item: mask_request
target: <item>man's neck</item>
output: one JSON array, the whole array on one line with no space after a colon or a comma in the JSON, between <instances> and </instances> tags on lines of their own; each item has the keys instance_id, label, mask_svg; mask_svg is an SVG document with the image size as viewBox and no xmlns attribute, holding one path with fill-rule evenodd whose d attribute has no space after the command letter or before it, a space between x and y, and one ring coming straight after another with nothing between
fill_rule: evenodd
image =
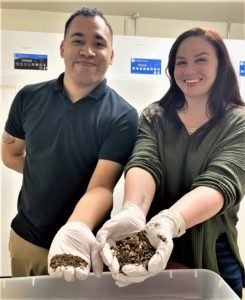
<instances>
[{"instance_id":1,"label":"man's neck","mask_svg":"<svg viewBox=\"0 0 245 300\"><path fill-rule=\"evenodd\" d=\"M100 82L93 84L95 85L79 85L74 82L75 81L67 80L64 76L64 82L63 80L64 86L64 88L68 96L73 103L74 103L83 98L87 96L99 83Z\"/></svg>"}]
</instances>

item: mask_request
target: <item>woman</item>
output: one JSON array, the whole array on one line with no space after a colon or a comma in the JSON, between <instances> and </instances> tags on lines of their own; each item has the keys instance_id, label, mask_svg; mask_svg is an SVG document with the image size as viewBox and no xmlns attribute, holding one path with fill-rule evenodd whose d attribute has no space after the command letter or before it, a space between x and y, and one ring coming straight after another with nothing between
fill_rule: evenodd
<instances>
[{"instance_id":1,"label":"woman","mask_svg":"<svg viewBox=\"0 0 245 300\"><path fill-rule=\"evenodd\" d=\"M126 177L123 210L106 222L96 236L104 262L108 266L118 286L122 286L141 281L164 270L169 260L182 264L190 268L204 268L218 272L237 294L241 297L244 284L244 268L239 254L236 225L239 205L245 193L245 115L244 104L240 95L237 79L225 45L221 37L214 31L195 28L182 33L171 47L167 69L170 81L170 88L160 101L155 102L145 109L141 116L138 137L131 157L125 169ZM157 250L149 262L147 270L141 266L125 265L120 273L117 259L113 256L107 241L116 241L144 228L150 241Z\"/></svg>"}]
</instances>

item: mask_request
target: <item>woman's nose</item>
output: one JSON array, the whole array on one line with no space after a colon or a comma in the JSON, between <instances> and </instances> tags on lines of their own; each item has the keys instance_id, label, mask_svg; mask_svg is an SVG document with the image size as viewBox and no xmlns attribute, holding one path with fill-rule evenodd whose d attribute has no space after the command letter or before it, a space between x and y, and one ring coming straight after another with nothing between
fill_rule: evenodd
<instances>
[{"instance_id":1,"label":"woman's nose","mask_svg":"<svg viewBox=\"0 0 245 300\"><path fill-rule=\"evenodd\" d=\"M184 73L187 74L191 74L195 72L195 69L193 64L189 63L185 65Z\"/></svg>"}]
</instances>

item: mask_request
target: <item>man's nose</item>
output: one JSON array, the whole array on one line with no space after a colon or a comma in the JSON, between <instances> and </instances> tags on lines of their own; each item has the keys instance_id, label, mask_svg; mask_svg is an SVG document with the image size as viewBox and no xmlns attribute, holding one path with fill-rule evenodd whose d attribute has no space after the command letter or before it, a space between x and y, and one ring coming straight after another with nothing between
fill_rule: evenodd
<instances>
[{"instance_id":1,"label":"man's nose","mask_svg":"<svg viewBox=\"0 0 245 300\"><path fill-rule=\"evenodd\" d=\"M95 56L95 53L92 47L88 46L84 46L80 51L80 55L87 57Z\"/></svg>"}]
</instances>

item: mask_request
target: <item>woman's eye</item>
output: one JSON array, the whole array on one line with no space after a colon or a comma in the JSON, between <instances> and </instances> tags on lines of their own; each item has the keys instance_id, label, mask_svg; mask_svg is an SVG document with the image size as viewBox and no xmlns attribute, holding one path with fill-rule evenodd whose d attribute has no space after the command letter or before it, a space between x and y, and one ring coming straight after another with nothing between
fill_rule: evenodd
<instances>
[{"instance_id":1,"label":"woman's eye","mask_svg":"<svg viewBox=\"0 0 245 300\"><path fill-rule=\"evenodd\" d=\"M177 61L176 64L177 66L182 65L186 63L185 61Z\"/></svg>"},{"instance_id":2,"label":"woman's eye","mask_svg":"<svg viewBox=\"0 0 245 300\"><path fill-rule=\"evenodd\" d=\"M196 60L198 62L203 63L201 62L206 62L208 60L205 58L200 58Z\"/></svg>"}]
</instances>

